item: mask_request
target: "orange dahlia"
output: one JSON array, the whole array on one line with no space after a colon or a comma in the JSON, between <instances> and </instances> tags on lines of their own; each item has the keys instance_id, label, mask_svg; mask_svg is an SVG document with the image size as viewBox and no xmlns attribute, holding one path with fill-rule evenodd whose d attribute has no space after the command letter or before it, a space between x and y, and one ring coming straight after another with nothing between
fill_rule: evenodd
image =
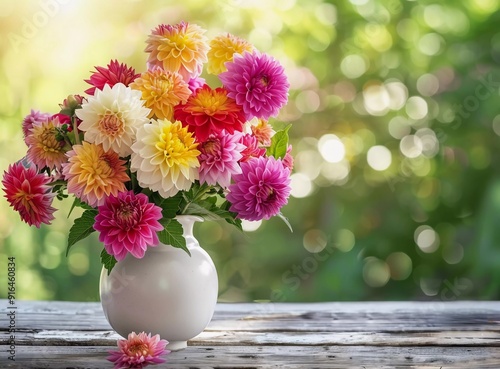
<instances>
[{"instance_id":1,"label":"orange dahlia","mask_svg":"<svg viewBox=\"0 0 500 369\"><path fill-rule=\"evenodd\" d=\"M212 134L220 133L224 128L230 135L237 131L242 131L245 118L242 108L231 98L227 96L227 90L223 88L218 88L213 90L207 85L204 86L191 95L186 104L176 105L174 113L175 119L181 121L195 136L199 142L203 142Z\"/></svg>"},{"instance_id":2,"label":"orange dahlia","mask_svg":"<svg viewBox=\"0 0 500 369\"><path fill-rule=\"evenodd\" d=\"M51 169L60 169L62 164L67 160L65 153L69 149L65 147L65 142L58 137L58 131L61 127L58 117L51 119L49 119L39 124L34 124L26 138L26 142L29 147L27 153L28 160L36 165L40 168L47 167Z\"/></svg>"},{"instance_id":3,"label":"orange dahlia","mask_svg":"<svg viewBox=\"0 0 500 369\"><path fill-rule=\"evenodd\" d=\"M174 106L180 103L185 103L191 94L188 83L183 80L181 75L175 72L166 71L160 68L154 68L145 72L130 85L131 88L142 92L142 100L145 101L145 106L151 110L149 118L156 116L157 119L166 119L171 120L173 117L173 110Z\"/></svg>"},{"instance_id":4,"label":"orange dahlia","mask_svg":"<svg viewBox=\"0 0 500 369\"><path fill-rule=\"evenodd\" d=\"M126 173L125 160L121 160L116 152L110 150L106 152L101 145L92 144L84 141L82 145L74 145L72 150L67 153L68 163L64 164L62 172L65 178L68 182L68 192L73 194L92 207L103 205L105 200L110 195L117 196L119 192L126 191L125 184L130 178Z\"/></svg>"},{"instance_id":5,"label":"orange dahlia","mask_svg":"<svg viewBox=\"0 0 500 369\"><path fill-rule=\"evenodd\" d=\"M250 127L253 134L257 139L260 144L267 147L271 145L271 139L275 132L272 127L267 120L255 118L251 122L255 120L258 122L255 124L251 124Z\"/></svg>"},{"instance_id":6,"label":"orange dahlia","mask_svg":"<svg viewBox=\"0 0 500 369\"><path fill-rule=\"evenodd\" d=\"M203 64L207 62L208 40L204 34L207 31L196 25L182 22L175 25L160 25L155 29L151 33L146 41L147 45L145 51L149 53L148 61L149 67L158 66L166 70L173 72L178 72L187 83L192 78L199 76L202 72Z\"/></svg>"}]
</instances>

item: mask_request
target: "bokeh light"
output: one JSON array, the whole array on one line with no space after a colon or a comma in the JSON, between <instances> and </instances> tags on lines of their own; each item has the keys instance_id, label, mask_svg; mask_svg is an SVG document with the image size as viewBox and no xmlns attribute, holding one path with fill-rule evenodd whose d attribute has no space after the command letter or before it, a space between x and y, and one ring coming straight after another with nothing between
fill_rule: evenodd
<instances>
[{"instance_id":1,"label":"bokeh light","mask_svg":"<svg viewBox=\"0 0 500 369\"><path fill-rule=\"evenodd\" d=\"M382 145L378 145L370 148L367 153L367 161L370 166L375 170L379 171L383 171L387 169L391 165L392 159L392 155L389 149Z\"/></svg>"},{"instance_id":2,"label":"bokeh light","mask_svg":"<svg viewBox=\"0 0 500 369\"><path fill-rule=\"evenodd\" d=\"M270 300L270 286L284 290L283 274L308 257L320 261L310 279L295 290L286 291L286 301L398 299L439 300L445 280L463 280L474 286L459 298L500 299L500 278L496 278L499 258L500 170L500 115L498 111L498 64L500 60L500 0L443 1L426 3L415 1L352 0L345 2L297 0L215 0L207 6L199 0L168 4L159 0L62 1L48 14L38 0L15 1L0 0L0 95L0 172L25 155L20 122L31 109L55 113L63 99L71 93L82 93L91 70L116 58L141 72L145 69L144 37L158 24L188 21L206 27L208 38L227 32L245 38L283 63L291 85L288 106L270 121L278 130L291 123L290 138L294 160L289 204L281 210L294 230L292 234L280 219L242 223L243 234L223 221L198 223L194 232L213 258L219 272L221 301ZM68 216L71 200L61 202L51 227L28 228L0 195L0 257L15 255L19 262L19 298L97 301L101 246L95 234L74 246L66 257L66 236L79 211ZM0 278L6 274L0 267Z\"/></svg>"}]
</instances>

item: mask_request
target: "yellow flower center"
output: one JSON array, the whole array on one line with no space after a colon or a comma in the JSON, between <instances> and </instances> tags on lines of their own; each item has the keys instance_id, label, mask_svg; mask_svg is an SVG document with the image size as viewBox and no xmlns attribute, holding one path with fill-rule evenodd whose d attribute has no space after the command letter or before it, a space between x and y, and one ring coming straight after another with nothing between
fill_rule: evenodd
<instances>
[{"instance_id":1,"label":"yellow flower center","mask_svg":"<svg viewBox=\"0 0 500 369\"><path fill-rule=\"evenodd\" d=\"M111 158L105 153L96 160L87 160L82 163L81 168L83 171L80 176L86 177L85 181L89 184L97 184L100 186L107 186L107 179L114 176L114 171L112 163L110 163Z\"/></svg>"},{"instance_id":2,"label":"yellow flower center","mask_svg":"<svg viewBox=\"0 0 500 369\"><path fill-rule=\"evenodd\" d=\"M149 352L149 346L141 342L136 342L138 343L133 343L129 348L128 350L131 355L137 356L138 354L142 356L147 356Z\"/></svg>"},{"instance_id":3,"label":"yellow flower center","mask_svg":"<svg viewBox=\"0 0 500 369\"><path fill-rule=\"evenodd\" d=\"M124 122L122 118L114 113L108 112L103 116L101 117L98 123L100 131L104 134L108 136L113 136L111 137L119 136L124 133Z\"/></svg>"},{"instance_id":4,"label":"yellow flower center","mask_svg":"<svg viewBox=\"0 0 500 369\"><path fill-rule=\"evenodd\" d=\"M63 148L64 144L63 142L57 140L56 135L57 133L55 127L49 123L49 125L45 125L40 127L36 127L34 131L34 136L36 140L38 145L44 152L49 153L58 153L63 152Z\"/></svg>"},{"instance_id":5,"label":"yellow flower center","mask_svg":"<svg viewBox=\"0 0 500 369\"><path fill-rule=\"evenodd\" d=\"M162 75L157 79L152 81L151 96L155 101L158 101L163 99L164 95L165 95L172 90L172 84L170 80L166 75Z\"/></svg>"},{"instance_id":6,"label":"yellow flower center","mask_svg":"<svg viewBox=\"0 0 500 369\"><path fill-rule=\"evenodd\" d=\"M226 94L217 93L206 90L199 90L196 96L193 98L192 107L190 107L190 111L193 112L203 113L211 116L218 112L221 112L221 107L224 108L226 107L226 103L228 99Z\"/></svg>"},{"instance_id":7,"label":"yellow flower center","mask_svg":"<svg viewBox=\"0 0 500 369\"><path fill-rule=\"evenodd\" d=\"M193 51L195 47L193 40L188 35L184 34L177 34L172 37L170 41L170 45L172 48L171 52L174 57L178 57L182 56L183 60L187 62L191 61L195 56Z\"/></svg>"},{"instance_id":8,"label":"yellow flower center","mask_svg":"<svg viewBox=\"0 0 500 369\"><path fill-rule=\"evenodd\" d=\"M157 142L155 146L158 151L158 153L161 157L161 161L171 168L175 166L189 166L189 161L197 156L201 153L196 149L198 145L192 136L180 122L177 122L173 124L163 126Z\"/></svg>"},{"instance_id":9,"label":"yellow flower center","mask_svg":"<svg viewBox=\"0 0 500 369\"><path fill-rule=\"evenodd\" d=\"M206 153L213 156L219 153L221 149L221 146L219 141L211 140L207 140L203 145L203 149L205 152Z\"/></svg>"}]
</instances>

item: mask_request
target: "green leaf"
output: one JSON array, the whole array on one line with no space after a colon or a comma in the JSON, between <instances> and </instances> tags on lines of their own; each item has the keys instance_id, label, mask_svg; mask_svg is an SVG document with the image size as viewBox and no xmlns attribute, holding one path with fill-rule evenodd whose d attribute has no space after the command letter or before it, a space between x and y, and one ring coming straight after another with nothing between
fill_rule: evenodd
<instances>
[{"instance_id":1,"label":"green leaf","mask_svg":"<svg viewBox=\"0 0 500 369\"><path fill-rule=\"evenodd\" d=\"M177 197L173 197L168 199L161 205L163 218L164 217L169 218L174 218L177 214L179 210L179 206L182 200L181 196Z\"/></svg>"},{"instance_id":2,"label":"green leaf","mask_svg":"<svg viewBox=\"0 0 500 369\"><path fill-rule=\"evenodd\" d=\"M104 249L103 249L100 256L101 260L101 262L103 265L107 270L109 275L111 271L117 262L117 261L114 256L108 254L106 250Z\"/></svg>"},{"instance_id":3,"label":"green leaf","mask_svg":"<svg viewBox=\"0 0 500 369\"><path fill-rule=\"evenodd\" d=\"M293 232L293 230L291 224L289 222L288 218L287 218L280 212L279 214L278 212L278 217L283 220L283 222L287 225L290 230L290 232L294 233Z\"/></svg>"},{"instance_id":4,"label":"green leaf","mask_svg":"<svg viewBox=\"0 0 500 369\"><path fill-rule=\"evenodd\" d=\"M275 157L277 159L284 158L286 154L288 147L288 140L289 142L288 132L291 126L291 124L279 131L272 137L270 146L267 150L267 155Z\"/></svg>"},{"instance_id":5,"label":"green leaf","mask_svg":"<svg viewBox=\"0 0 500 369\"><path fill-rule=\"evenodd\" d=\"M93 208L89 205L83 202L79 199L75 197L75 198L68 214L68 219L75 207L79 207L84 209L87 210L93 210Z\"/></svg>"},{"instance_id":6,"label":"green leaf","mask_svg":"<svg viewBox=\"0 0 500 369\"><path fill-rule=\"evenodd\" d=\"M168 198L164 198L156 192L151 196L153 202L158 206L162 207L162 214L164 218L174 218L177 214L180 209L180 204L183 198L180 192L174 196Z\"/></svg>"},{"instance_id":7,"label":"green leaf","mask_svg":"<svg viewBox=\"0 0 500 369\"><path fill-rule=\"evenodd\" d=\"M68 239L68 243L66 252L66 256L67 256L71 247L77 242L85 238L93 232L95 231L93 227L95 221L94 219L98 212L98 211L93 209L91 210L85 210L80 218L75 219L74 223L69 232Z\"/></svg>"},{"instance_id":8,"label":"green leaf","mask_svg":"<svg viewBox=\"0 0 500 369\"><path fill-rule=\"evenodd\" d=\"M186 241L183 235L183 228L181 224L175 219L165 219L160 222L164 226L164 230L159 232L158 233L159 240L166 245L170 245L174 247L183 249L185 251L191 256L190 252L186 245Z\"/></svg>"},{"instance_id":9,"label":"green leaf","mask_svg":"<svg viewBox=\"0 0 500 369\"><path fill-rule=\"evenodd\" d=\"M228 223L235 226L236 227L241 231L243 232L242 223L241 219L237 219L236 216L237 214L229 210L231 205L231 203L227 200L220 206L220 210L221 214L223 211L224 215L220 214L226 221Z\"/></svg>"},{"instance_id":10,"label":"green leaf","mask_svg":"<svg viewBox=\"0 0 500 369\"><path fill-rule=\"evenodd\" d=\"M190 215L195 215L203 217L206 220L210 220L216 221L224 219L219 215L217 214L218 208L216 204L217 199L214 197L210 197L206 199L197 203L189 203L183 214Z\"/></svg>"}]
</instances>

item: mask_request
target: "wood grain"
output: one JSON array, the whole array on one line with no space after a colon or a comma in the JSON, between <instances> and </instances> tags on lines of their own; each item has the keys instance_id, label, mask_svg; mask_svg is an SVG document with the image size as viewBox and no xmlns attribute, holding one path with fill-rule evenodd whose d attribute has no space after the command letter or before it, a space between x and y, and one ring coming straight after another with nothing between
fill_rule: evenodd
<instances>
[{"instance_id":1,"label":"wood grain","mask_svg":"<svg viewBox=\"0 0 500 369\"><path fill-rule=\"evenodd\" d=\"M190 341L187 349L169 354L167 364L155 366L159 368L394 368L500 368L500 302L371 302L367 303L324 303L308 304L272 303L218 304L213 320L204 332ZM104 317L99 303L17 301L16 318L16 362L9 361L3 348L0 353L0 368L113 368L106 360L107 351L114 347L119 337L111 328ZM6 300L0 300L0 344L5 345L9 340Z\"/></svg>"}]
</instances>

